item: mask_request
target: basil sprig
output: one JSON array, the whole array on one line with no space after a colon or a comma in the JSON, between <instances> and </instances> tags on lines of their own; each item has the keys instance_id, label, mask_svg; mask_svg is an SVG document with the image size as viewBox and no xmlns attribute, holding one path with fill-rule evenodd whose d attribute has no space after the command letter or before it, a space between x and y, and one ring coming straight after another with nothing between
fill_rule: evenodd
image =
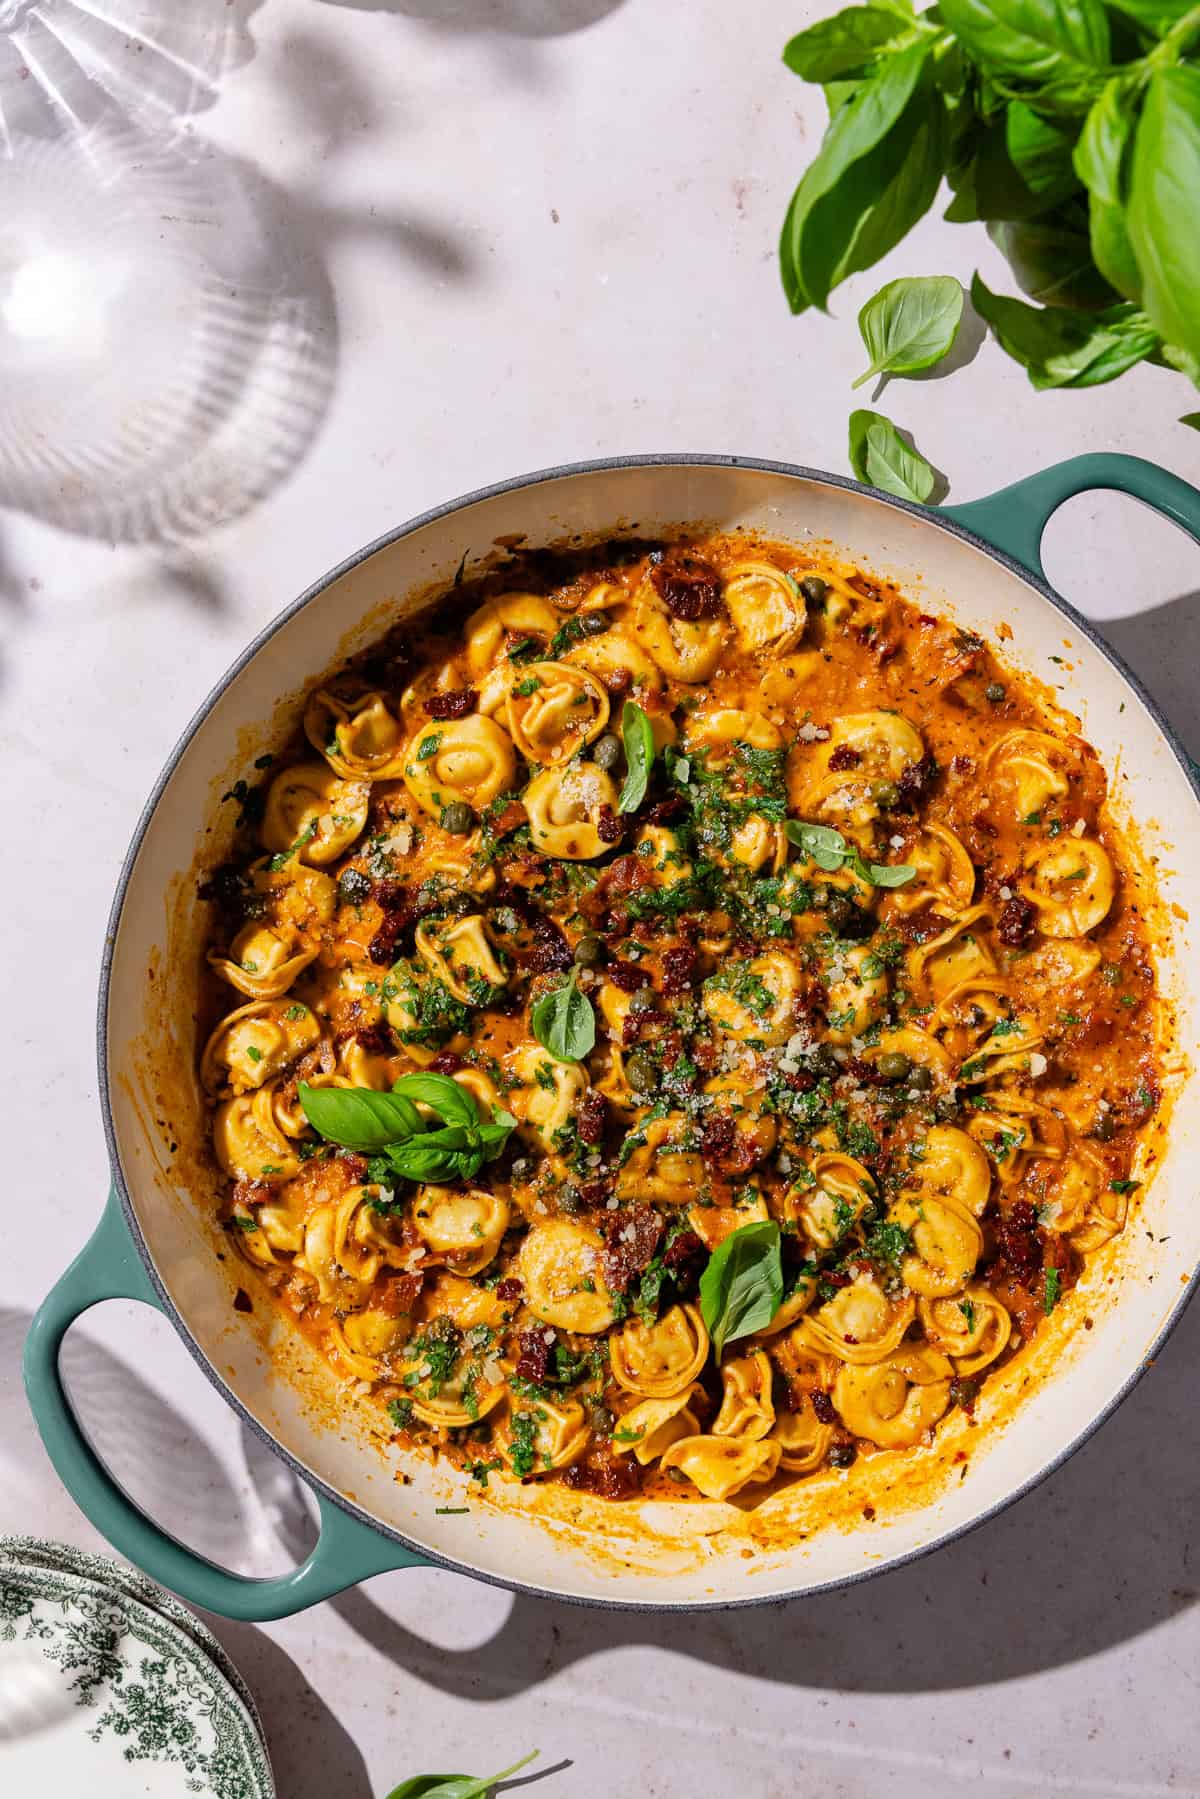
<instances>
[{"instance_id":1,"label":"basil sprig","mask_svg":"<svg viewBox=\"0 0 1200 1799\"><path fill-rule=\"evenodd\" d=\"M302 1082L297 1090L306 1119L326 1141L373 1156L372 1178L386 1184L391 1177L431 1183L474 1178L484 1163L495 1159L503 1149L517 1121L507 1112L494 1107L491 1119L484 1118L470 1092L447 1076L431 1073L402 1075L389 1093L360 1088L317 1088ZM441 1122L435 1127L418 1108L427 1106Z\"/></svg>"},{"instance_id":2,"label":"basil sprig","mask_svg":"<svg viewBox=\"0 0 1200 1799\"><path fill-rule=\"evenodd\" d=\"M508 1768L492 1775L480 1778L465 1775L423 1774L411 1777L392 1790L386 1799L486 1799L498 1783L509 1778L537 1758L540 1752L536 1750Z\"/></svg>"},{"instance_id":3,"label":"basil sprig","mask_svg":"<svg viewBox=\"0 0 1200 1799\"><path fill-rule=\"evenodd\" d=\"M856 388L878 375L905 375L924 370L942 359L950 350L957 335L963 311L963 292L959 282L948 275L897 279L885 285L865 303L858 315L859 329L871 361L870 367L851 384Z\"/></svg>"},{"instance_id":4,"label":"basil sprig","mask_svg":"<svg viewBox=\"0 0 1200 1799\"><path fill-rule=\"evenodd\" d=\"M953 192L947 219L985 229L1011 265L1016 284L1037 306L989 321L1002 348L1027 369L1037 386L1096 386L1146 359L1178 370L1200 386L1200 12L1191 0L946 0L917 14L895 0L861 0L793 37L783 54L786 65L804 81L822 84L830 114L824 137L793 195L780 235L780 276L793 311L828 307L830 292L850 275L878 263L933 206L944 178ZM878 297L868 304L883 341L869 344L874 369L888 373L892 337L906 334Z\"/></svg>"},{"instance_id":5,"label":"basil sprig","mask_svg":"<svg viewBox=\"0 0 1200 1799\"><path fill-rule=\"evenodd\" d=\"M627 700L622 709L621 727L627 767L627 771L618 802L618 811L623 814L634 812L644 801L655 753L655 747L652 727L646 712L635 702Z\"/></svg>"},{"instance_id":6,"label":"basil sprig","mask_svg":"<svg viewBox=\"0 0 1200 1799\"><path fill-rule=\"evenodd\" d=\"M770 1325L783 1298L780 1226L774 1219L748 1224L728 1235L712 1254L699 1282L701 1310L718 1362L726 1345Z\"/></svg>"},{"instance_id":7,"label":"basil sprig","mask_svg":"<svg viewBox=\"0 0 1200 1799\"><path fill-rule=\"evenodd\" d=\"M577 972L573 968L566 982L542 995L532 1007L531 1024L534 1037L557 1060L563 1062L579 1062L592 1051L596 1038L595 1014L591 1002L577 985Z\"/></svg>"},{"instance_id":8,"label":"basil sprig","mask_svg":"<svg viewBox=\"0 0 1200 1799\"><path fill-rule=\"evenodd\" d=\"M879 888L890 889L903 886L916 875L916 867L905 864L884 865L866 861L856 847L847 843L840 832L831 827L790 819L785 823L785 832L789 840L820 868L828 872L836 872L846 867L868 883Z\"/></svg>"},{"instance_id":9,"label":"basil sprig","mask_svg":"<svg viewBox=\"0 0 1200 1799\"><path fill-rule=\"evenodd\" d=\"M851 412L849 424L849 457L852 469L857 479L884 492L918 502L925 502L930 498L937 480L935 471L922 455L904 440L893 423L883 415L865 408Z\"/></svg>"}]
</instances>

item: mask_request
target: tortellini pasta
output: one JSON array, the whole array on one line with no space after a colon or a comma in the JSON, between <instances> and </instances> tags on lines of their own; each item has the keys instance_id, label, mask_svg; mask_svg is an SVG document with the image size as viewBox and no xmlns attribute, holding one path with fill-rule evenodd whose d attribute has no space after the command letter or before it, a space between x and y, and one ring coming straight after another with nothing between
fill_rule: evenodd
<instances>
[{"instance_id":1,"label":"tortellini pasta","mask_svg":"<svg viewBox=\"0 0 1200 1799\"><path fill-rule=\"evenodd\" d=\"M690 1304L673 1305L657 1322L649 1326L637 1318L627 1321L608 1342L613 1378L627 1391L648 1399L665 1399L689 1391L708 1358L709 1335L698 1308Z\"/></svg>"},{"instance_id":2,"label":"tortellini pasta","mask_svg":"<svg viewBox=\"0 0 1200 1799\"><path fill-rule=\"evenodd\" d=\"M794 1217L811 1245L819 1251L831 1249L850 1233L873 1204L874 1183L865 1167L855 1159L839 1151L826 1151L814 1157L805 1170L805 1178L790 1189L786 1201L790 1217Z\"/></svg>"},{"instance_id":3,"label":"tortellini pasta","mask_svg":"<svg viewBox=\"0 0 1200 1799\"><path fill-rule=\"evenodd\" d=\"M1040 814L1053 803L1064 798L1069 792L1069 776L1075 760L1063 742L1041 732L1021 728L1007 734L991 746L985 764L992 787L1007 794L1014 818L1025 820Z\"/></svg>"},{"instance_id":4,"label":"tortellini pasta","mask_svg":"<svg viewBox=\"0 0 1200 1799\"><path fill-rule=\"evenodd\" d=\"M909 966L912 982L916 990L940 1002L968 983L976 984L997 972L996 958L985 934L991 923L988 908L980 906L962 914L947 930L910 953Z\"/></svg>"},{"instance_id":5,"label":"tortellini pasta","mask_svg":"<svg viewBox=\"0 0 1200 1799\"><path fill-rule=\"evenodd\" d=\"M775 1409L772 1397L772 1368L767 1356L761 1349L747 1355L726 1360L721 1369L723 1394L721 1407L712 1425L712 1434L756 1441L767 1435L775 1422Z\"/></svg>"},{"instance_id":6,"label":"tortellini pasta","mask_svg":"<svg viewBox=\"0 0 1200 1799\"><path fill-rule=\"evenodd\" d=\"M507 971L499 959L482 914L464 916L419 925L415 935L417 952L428 969L456 999L465 1004L483 1006L492 1003L507 983Z\"/></svg>"},{"instance_id":7,"label":"tortellini pasta","mask_svg":"<svg viewBox=\"0 0 1200 1799\"><path fill-rule=\"evenodd\" d=\"M235 1094L251 1091L277 1076L320 1040L320 1029L316 1017L306 1005L276 1000L254 1002L227 1015L210 1035L201 1059L201 1075L206 1090L212 1094L229 1092Z\"/></svg>"},{"instance_id":8,"label":"tortellini pasta","mask_svg":"<svg viewBox=\"0 0 1200 1799\"><path fill-rule=\"evenodd\" d=\"M932 1348L951 1358L957 1375L968 1376L978 1373L995 1361L1005 1348L1011 1335L1011 1318L1006 1309L986 1286L974 1282L954 1297L922 1298L918 1301L918 1311L927 1341Z\"/></svg>"},{"instance_id":9,"label":"tortellini pasta","mask_svg":"<svg viewBox=\"0 0 1200 1799\"><path fill-rule=\"evenodd\" d=\"M522 666L519 679L508 688L506 714L509 733L518 751L531 763L556 766L567 762L600 735L609 719L609 696L600 681L583 669L560 662L537 662Z\"/></svg>"},{"instance_id":10,"label":"tortellini pasta","mask_svg":"<svg viewBox=\"0 0 1200 1799\"><path fill-rule=\"evenodd\" d=\"M370 691L350 701L325 688L314 693L305 711L304 729L311 746L323 756L338 776L353 781L399 778L403 768L404 727L380 692Z\"/></svg>"},{"instance_id":11,"label":"tortellini pasta","mask_svg":"<svg viewBox=\"0 0 1200 1799\"><path fill-rule=\"evenodd\" d=\"M1101 924L1111 908L1116 894L1116 873L1109 854L1098 841L1084 837L1065 836L1044 845L1028 854L1019 892L1037 908L1039 931L1052 938L1081 938Z\"/></svg>"},{"instance_id":12,"label":"tortellini pasta","mask_svg":"<svg viewBox=\"0 0 1200 1799\"><path fill-rule=\"evenodd\" d=\"M833 1395L834 1405L848 1429L885 1449L910 1448L923 1440L948 1407L952 1365L935 1351L915 1346L891 1355L886 1361L868 1366L844 1366L837 1375Z\"/></svg>"},{"instance_id":13,"label":"tortellini pasta","mask_svg":"<svg viewBox=\"0 0 1200 1799\"><path fill-rule=\"evenodd\" d=\"M866 945L857 945L841 952L828 970L826 1038L831 1042L847 1044L864 1034L883 1017L888 997L888 976Z\"/></svg>"},{"instance_id":14,"label":"tortellini pasta","mask_svg":"<svg viewBox=\"0 0 1200 1799\"><path fill-rule=\"evenodd\" d=\"M912 1297L892 1298L873 1275L861 1274L795 1327L804 1345L819 1354L833 1356L844 1362L863 1364L879 1362L900 1344L915 1314L915 1301Z\"/></svg>"},{"instance_id":15,"label":"tortellini pasta","mask_svg":"<svg viewBox=\"0 0 1200 1799\"><path fill-rule=\"evenodd\" d=\"M517 1268L530 1312L545 1323L592 1336L606 1330L613 1320L613 1306L603 1275L602 1240L594 1231L562 1218L535 1225L524 1239L517 1256Z\"/></svg>"},{"instance_id":16,"label":"tortellini pasta","mask_svg":"<svg viewBox=\"0 0 1200 1799\"><path fill-rule=\"evenodd\" d=\"M408 790L426 813L440 821L449 805L463 802L479 813L512 788L517 774L513 743L507 732L491 719L475 713L456 720L430 722L415 734L404 755L403 777Z\"/></svg>"},{"instance_id":17,"label":"tortellini pasta","mask_svg":"<svg viewBox=\"0 0 1200 1799\"><path fill-rule=\"evenodd\" d=\"M669 1397L644 1399L620 1415L613 1433L612 1448L618 1454L632 1453L640 1465L647 1466L658 1460L670 1445L681 1438L698 1434L699 1422L693 1403L696 1389L688 1388Z\"/></svg>"},{"instance_id":18,"label":"tortellini pasta","mask_svg":"<svg viewBox=\"0 0 1200 1799\"><path fill-rule=\"evenodd\" d=\"M795 1027L795 1004L803 991L803 976L795 961L783 950L770 950L761 956L728 965L704 984L704 1006L710 1018L721 1032L740 1041L756 1041L766 1046L783 1043L791 1036Z\"/></svg>"},{"instance_id":19,"label":"tortellini pasta","mask_svg":"<svg viewBox=\"0 0 1200 1799\"><path fill-rule=\"evenodd\" d=\"M975 868L961 839L946 826L932 822L924 825L905 849L902 860L917 871L911 883L896 890L890 897L891 908L899 912L912 912L926 905L939 914L953 916L965 912L972 904L976 879Z\"/></svg>"},{"instance_id":20,"label":"tortellini pasta","mask_svg":"<svg viewBox=\"0 0 1200 1799\"><path fill-rule=\"evenodd\" d=\"M660 692L665 686L664 675L654 658L633 636L618 627L601 635L585 638L569 651L565 659L588 670L603 682L606 678L632 676L634 690L644 695Z\"/></svg>"},{"instance_id":21,"label":"tortellini pasta","mask_svg":"<svg viewBox=\"0 0 1200 1799\"><path fill-rule=\"evenodd\" d=\"M526 1471L529 1476L543 1475L572 1465L587 1449L591 1434L582 1405L574 1401L559 1403L540 1398L531 1410L517 1415L520 1419L529 1421L529 1429L522 1437L522 1443L531 1464ZM510 1461L516 1467L513 1455L514 1434L511 1422L506 1430L506 1445Z\"/></svg>"},{"instance_id":22,"label":"tortellini pasta","mask_svg":"<svg viewBox=\"0 0 1200 1799\"><path fill-rule=\"evenodd\" d=\"M639 642L667 677L690 685L705 681L716 671L729 636L729 623L722 615L690 621L673 616L648 582L643 585L634 607L633 630Z\"/></svg>"},{"instance_id":23,"label":"tortellini pasta","mask_svg":"<svg viewBox=\"0 0 1200 1799\"><path fill-rule=\"evenodd\" d=\"M221 1101L213 1117L213 1142L218 1161L224 1172L236 1181L263 1181L275 1183L289 1179L300 1169L300 1160L293 1146L276 1125L271 1106L272 1092L268 1087Z\"/></svg>"},{"instance_id":24,"label":"tortellini pasta","mask_svg":"<svg viewBox=\"0 0 1200 1799\"><path fill-rule=\"evenodd\" d=\"M834 1437L834 1426L819 1419L809 1400L800 1409L781 1413L777 1416L770 1435L780 1448L779 1467L787 1473L806 1474L814 1471L824 1463Z\"/></svg>"},{"instance_id":25,"label":"tortellini pasta","mask_svg":"<svg viewBox=\"0 0 1200 1799\"><path fill-rule=\"evenodd\" d=\"M436 1254L445 1256L458 1273L468 1276L479 1272L495 1258L510 1220L510 1206L501 1195L480 1189L461 1190L444 1186L426 1185L419 1189L412 1208L413 1225L428 1248Z\"/></svg>"},{"instance_id":26,"label":"tortellini pasta","mask_svg":"<svg viewBox=\"0 0 1200 1799\"><path fill-rule=\"evenodd\" d=\"M764 1484L773 1478L779 1466L782 1448L780 1443L770 1438L747 1440L726 1436L698 1435L681 1439L672 1444L661 1458L660 1466L665 1470L678 1470L707 1498L718 1500L730 1498L747 1486Z\"/></svg>"},{"instance_id":27,"label":"tortellini pasta","mask_svg":"<svg viewBox=\"0 0 1200 1799\"><path fill-rule=\"evenodd\" d=\"M640 1133L642 1140L633 1147L618 1175L617 1196L674 1206L687 1204L703 1181L704 1171L694 1127L685 1115L676 1113L649 1121Z\"/></svg>"},{"instance_id":28,"label":"tortellini pasta","mask_svg":"<svg viewBox=\"0 0 1200 1799\"><path fill-rule=\"evenodd\" d=\"M899 713L880 709L845 715L833 721L828 740L821 744L806 775L806 803L811 812L832 824L865 825L878 817L880 810L879 783L896 783L908 767L921 761L925 753L924 742L915 727Z\"/></svg>"},{"instance_id":29,"label":"tortellini pasta","mask_svg":"<svg viewBox=\"0 0 1200 1799\"><path fill-rule=\"evenodd\" d=\"M467 622L464 633L468 665L475 676L486 672L509 638L519 640L553 637L561 620L553 605L542 596L525 592L514 592L495 596L479 608Z\"/></svg>"},{"instance_id":30,"label":"tortellini pasta","mask_svg":"<svg viewBox=\"0 0 1200 1799\"><path fill-rule=\"evenodd\" d=\"M590 860L602 854L607 844L601 829L605 816L616 818L618 795L613 778L593 763L573 763L566 766L544 768L524 790L523 801L528 815L531 840L537 849L552 857L571 860Z\"/></svg>"},{"instance_id":31,"label":"tortellini pasta","mask_svg":"<svg viewBox=\"0 0 1200 1799\"><path fill-rule=\"evenodd\" d=\"M538 1044L529 1043L515 1050L510 1059L511 1072L518 1084L507 1096L507 1105L520 1122L522 1134L527 1140L551 1154L560 1146L560 1134L568 1129L589 1083L586 1071L580 1064L560 1062Z\"/></svg>"},{"instance_id":32,"label":"tortellini pasta","mask_svg":"<svg viewBox=\"0 0 1200 1799\"><path fill-rule=\"evenodd\" d=\"M250 999L275 998L287 992L300 973L316 958L316 949L296 944L293 931L252 921L235 936L225 957L210 954L208 959L214 971Z\"/></svg>"},{"instance_id":33,"label":"tortellini pasta","mask_svg":"<svg viewBox=\"0 0 1200 1799\"><path fill-rule=\"evenodd\" d=\"M267 850L319 866L336 860L358 839L366 825L370 795L368 781L341 778L326 763L306 762L282 770L270 784L263 813L262 840Z\"/></svg>"},{"instance_id":34,"label":"tortellini pasta","mask_svg":"<svg viewBox=\"0 0 1200 1799\"><path fill-rule=\"evenodd\" d=\"M806 607L798 582L790 575L770 563L761 561L744 561L733 564L727 572L723 595L740 647L749 654L784 655L798 643L803 634L806 620Z\"/></svg>"}]
</instances>

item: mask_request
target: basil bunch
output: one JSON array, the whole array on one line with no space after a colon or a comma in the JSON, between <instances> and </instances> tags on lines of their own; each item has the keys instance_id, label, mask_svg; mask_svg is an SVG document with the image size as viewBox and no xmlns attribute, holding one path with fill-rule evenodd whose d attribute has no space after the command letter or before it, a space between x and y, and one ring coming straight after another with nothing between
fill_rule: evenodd
<instances>
[{"instance_id":1,"label":"basil bunch","mask_svg":"<svg viewBox=\"0 0 1200 1799\"><path fill-rule=\"evenodd\" d=\"M323 1138L340 1146L373 1156L372 1178L386 1185L391 1177L431 1183L474 1178L486 1161L494 1160L503 1149L517 1121L510 1114L495 1107L490 1121L483 1117L472 1094L458 1082L433 1072L402 1075L388 1093L362 1088L316 1088L302 1081L297 1091L306 1118ZM420 1104L429 1108L442 1123L434 1126L419 1109Z\"/></svg>"},{"instance_id":2,"label":"basil bunch","mask_svg":"<svg viewBox=\"0 0 1200 1799\"><path fill-rule=\"evenodd\" d=\"M782 281L793 311L826 306L833 287L890 251L932 206L944 178L953 192L947 219L985 224L1033 305L991 294L977 279L973 298L1006 352L1023 365L1037 387L1085 387L1107 382L1144 359L1176 368L1200 386L1200 8L1186 0L945 0L917 15L901 0L866 0L801 32L785 47L784 63L803 79L823 85L831 116L821 146L795 192L784 224L780 250ZM885 290L872 301L871 329L881 348L905 337L912 294ZM928 363L889 364L864 326L875 372L908 372ZM940 332L931 318L930 346Z\"/></svg>"},{"instance_id":3,"label":"basil bunch","mask_svg":"<svg viewBox=\"0 0 1200 1799\"><path fill-rule=\"evenodd\" d=\"M790 842L798 847L820 868L827 872L836 872L847 866L862 879L879 888L892 889L906 884L916 875L916 867L905 864L884 865L866 861L855 847L847 843L840 832L831 827L789 819L785 826L785 832Z\"/></svg>"}]
</instances>

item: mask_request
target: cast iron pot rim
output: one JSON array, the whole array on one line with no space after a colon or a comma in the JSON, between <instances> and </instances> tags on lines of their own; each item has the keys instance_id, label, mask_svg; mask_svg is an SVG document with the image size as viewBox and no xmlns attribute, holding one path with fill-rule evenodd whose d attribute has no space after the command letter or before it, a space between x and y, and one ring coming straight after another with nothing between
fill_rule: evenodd
<instances>
[{"instance_id":1,"label":"cast iron pot rim","mask_svg":"<svg viewBox=\"0 0 1200 1799\"><path fill-rule=\"evenodd\" d=\"M1162 710L1138 676L1086 618L1022 563L935 509L883 493L843 476L784 462L739 455L665 452L586 460L538 470L491 484L426 510L370 542L323 574L262 628L211 689L177 740L141 811L121 867L108 922L101 964L97 1019L98 1085L105 1139L123 1217L163 1309L198 1366L245 1426L307 1486L352 1517L426 1562L512 1592L587 1607L630 1612L684 1614L741 1609L846 1589L913 1563L982 1527L1041 1485L1098 1431L1135 1387L1170 1337L1200 1282L1200 1265L1192 1274L1155 1339L1111 1399L1046 1464L975 1517L885 1562L782 1594L756 1594L724 1599L666 1600L600 1597L566 1592L486 1571L415 1541L344 1496L306 1466L257 1420L199 1345L157 1271L135 1211L120 1160L113 1121L107 1059L107 1032L112 963L125 898L145 833L182 756L218 700L276 632L339 579L376 554L422 528L487 500L568 477L655 467L710 467L773 474L860 494L965 541L1020 579L1080 631L1117 671L1142 702L1176 758L1200 806L1200 774Z\"/></svg>"}]
</instances>

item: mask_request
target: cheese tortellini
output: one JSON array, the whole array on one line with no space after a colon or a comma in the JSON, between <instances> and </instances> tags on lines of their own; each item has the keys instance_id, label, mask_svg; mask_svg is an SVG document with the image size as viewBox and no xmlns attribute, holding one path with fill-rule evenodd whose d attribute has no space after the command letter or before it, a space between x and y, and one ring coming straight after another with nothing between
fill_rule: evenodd
<instances>
[{"instance_id":1,"label":"cheese tortellini","mask_svg":"<svg viewBox=\"0 0 1200 1799\"><path fill-rule=\"evenodd\" d=\"M404 728L381 692L370 691L349 702L330 689L320 689L312 696L305 711L304 731L312 747L324 756L335 773L346 780L380 780L400 777L403 766Z\"/></svg>"},{"instance_id":2,"label":"cheese tortellini","mask_svg":"<svg viewBox=\"0 0 1200 1799\"><path fill-rule=\"evenodd\" d=\"M475 713L457 720L430 722L418 731L405 751L403 777L408 790L426 813L440 821L451 804L464 803L480 813L515 785L516 761L512 739L494 720Z\"/></svg>"},{"instance_id":3,"label":"cheese tortellini","mask_svg":"<svg viewBox=\"0 0 1200 1799\"><path fill-rule=\"evenodd\" d=\"M689 1390L703 1367L709 1352L709 1336L698 1308L690 1304L674 1305L653 1326L636 1319L626 1322L608 1343L614 1380L625 1390L649 1399L666 1399Z\"/></svg>"},{"instance_id":4,"label":"cheese tortellini","mask_svg":"<svg viewBox=\"0 0 1200 1799\"><path fill-rule=\"evenodd\" d=\"M723 595L740 647L749 654L770 653L774 656L784 655L798 643L804 632L806 617L805 603L798 581L769 562L750 560L736 563L727 571Z\"/></svg>"},{"instance_id":5,"label":"cheese tortellini","mask_svg":"<svg viewBox=\"0 0 1200 1799\"><path fill-rule=\"evenodd\" d=\"M894 1352L886 1361L867 1366L843 1366L835 1380L833 1401L843 1421L852 1432L885 1449L908 1448L922 1441L947 1410L953 1368L948 1359L932 1349L916 1346Z\"/></svg>"},{"instance_id":6,"label":"cheese tortellini","mask_svg":"<svg viewBox=\"0 0 1200 1799\"><path fill-rule=\"evenodd\" d=\"M208 959L215 972L246 996L253 999L271 999L286 993L296 979L315 958L317 951L296 942L294 933L286 927L273 927L265 923L251 922L237 934L230 945L227 957L210 954Z\"/></svg>"},{"instance_id":7,"label":"cheese tortellini","mask_svg":"<svg viewBox=\"0 0 1200 1799\"><path fill-rule=\"evenodd\" d=\"M568 762L601 734L609 719L609 696L600 681L583 669L561 662L536 662L521 668L520 677L508 689L506 714L509 733L518 751L532 764L556 766Z\"/></svg>"},{"instance_id":8,"label":"cheese tortellini","mask_svg":"<svg viewBox=\"0 0 1200 1799\"><path fill-rule=\"evenodd\" d=\"M318 866L336 860L359 838L366 823L370 796L369 782L361 779L344 779L325 763L305 762L283 770L272 781L266 798L262 827L262 841L268 850Z\"/></svg>"},{"instance_id":9,"label":"cheese tortellini","mask_svg":"<svg viewBox=\"0 0 1200 1799\"><path fill-rule=\"evenodd\" d=\"M254 1002L227 1015L210 1035L201 1059L201 1076L206 1089L210 1094L249 1092L277 1076L320 1040L320 1027L314 1014L305 1004L275 1000Z\"/></svg>"},{"instance_id":10,"label":"cheese tortellini","mask_svg":"<svg viewBox=\"0 0 1200 1799\"><path fill-rule=\"evenodd\" d=\"M526 1302L533 1315L545 1323L587 1335L603 1333L613 1321L613 1306L603 1275L602 1240L594 1231L563 1218L535 1225L522 1242L517 1258L517 1270L525 1289Z\"/></svg>"},{"instance_id":11,"label":"cheese tortellini","mask_svg":"<svg viewBox=\"0 0 1200 1799\"><path fill-rule=\"evenodd\" d=\"M1038 927L1046 936L1067 938L1084 937L1106 918L1116 895L1116 873L1109 855L1100 842L1084 837L1065 836L1048 843L1029 854L1019 892L1038 909Z\"/></svg>"},{"instance_id":12,"label":"cheese tortellini","mask_svg":"<svg viewBox=\"0 0 1200 1799\"><path fill-rule=\"evenodd\" d=\"M572 763L562 767L547 767L533 778L522 797L528 815L530 835L534 846L551 857L572 860L591 860L602 854L607 844L601 829L606 816L616 818L618 791L610 775L593 763Z\"/></svg>"}]
</instances>

